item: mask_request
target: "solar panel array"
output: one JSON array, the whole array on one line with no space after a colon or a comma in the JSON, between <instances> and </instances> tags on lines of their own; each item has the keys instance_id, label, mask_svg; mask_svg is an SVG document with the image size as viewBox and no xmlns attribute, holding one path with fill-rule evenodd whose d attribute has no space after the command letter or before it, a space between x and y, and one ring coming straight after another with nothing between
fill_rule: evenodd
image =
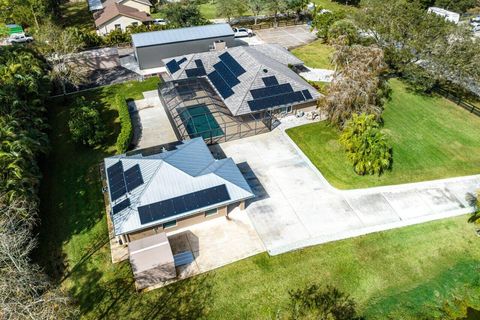
<instances>
[{"instance_id":1,"label":"solar panel array","mask_svg":"<svg viewBox=\"0 0 480 320\"><path fill-rule=\"evenodd\" d=\"M122 162L118 160L118 162L111 166L107 168L107 176L109 183L109 189L111 197L112 202L118 199L127 193L127 191L130 192L144 183L140 168L138 164L124 171Z\"/></svg>"},{"instance_id":2,"label":"solar panel array","mask_svg":"<svg viewBox=\"0 0 480 320\"><path fill-rule=\"evenodd\" d=\"M240 64L227 52L225 52L219 56L220 61L213 66L214 70L208 76L208 77L217 90L224 99L229 97L234 94L232 88L241 82L238 79L239 76L246 72Z\"/></svg>"},{"instance_id":3,"label":"solar panel array","mask_svg":"<svg viewBox=\"0 0 480 320\"><path fill-rule=\"evenodd\" d=\"M178 62L174 59L170 60L167 64L166 62L166 66L170 73L172 74L180 70L180 65L186 61L188 60L184 57L183 58L178 61Z\"/></svg>"},{"instance_id":4,"label":"solar panel array","mask_svg":"<svg viewBox=\"0 0 480 320\"><path fill-rule=\"evenodd\" d=\"M275 76L271 76L267 77L263 77L262 79L266 87L274 86L279 84L278 81Z\"/></svg>"},{"instance_id":5,"label":"solar panel array","mask_svg":"<svg viewBox=\"0 0 480 320\"><path fill-rule=\"evenodd\" d=\"M254 100L247 101L251 111L256 111L294 103L301 102L314 99L308 90L298 91L294 91L290 84L279 84L275 76L263 78L262 79L267 87L257 89L249 90Z\"/></svg>"},{"instance_id":6,"label":"solar panel array","mask_svg":"<svg viewBox=\"0 0 480 320\"><path fill-rule=\"evenodd\" d=\"M126 193L126 187L124 178L123 173L123 165L121 161L119 161L111 166L107 168L107 175L109 183L109 189L111 197L111 201L115 201Z\"/></svg>"},{"instance_id":7,"label":"solar panel array","mask_svg":"<svg viewBox=\"0 0 480 320\"><path fill-rule=\"evenodd\" d=\"M196 68L193 68L185 70L187 77L198 77L205 76L206 74L206 73L202 60L198 59L195 60Z\"/></svg>"},{"instance_id":8,"label":"solar panel array","mask_svg":"<svg viewBox=\"0 0 480 320\"><path fill-rule=\"evenodd\" d=\"M130 205L130 199L128 198L113 206L112 211L113 209L113 214L116 214L129 207Z\"/></svg>"},{"instance_id":9,"label":"solar panel array","mask_svg":"<svg viewBox=\"0 0 480 320\"><path fill-rule=\"evenodd\" d=\"M176 197L158 202L148 205L138 207L138 209L141 225L155 221L160 220L198 209L210 206L219 203L227 201L231 199L225 184L191 193L182 196Z\"/></svg>"}]
</instances>

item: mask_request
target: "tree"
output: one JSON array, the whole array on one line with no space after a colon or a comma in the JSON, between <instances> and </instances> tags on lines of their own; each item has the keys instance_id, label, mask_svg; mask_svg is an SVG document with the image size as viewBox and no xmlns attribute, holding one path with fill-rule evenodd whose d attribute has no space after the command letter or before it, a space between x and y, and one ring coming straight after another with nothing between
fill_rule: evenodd
<instances>
[{"instance_id":1,"label":"tree","mask_svg":"<svg viewBox=\"0 0 480 320\"><path fill-rule=\"evenodd\" d=\"M266 8L274 17L274 26L275 26L279 25L277 23L278 13L283 12L285 9L287 5L285 1L286 0L266 0Z\"/></svg>"},{"instance_id":2,"label":"tree","mask_svg":"<svg viewBox=\"0 0 480 320\"><path fill-rule=\"evenodd\" d=\"M247 2L248 6L253 13L254 15L254 24L256 25L258 20L258 16L263 9L265 8L266 4L266 0L248 0Z\"/></svg>"},{"instance_id":3,"label":"tree","mask_svg":"<svg viewBox=\"0 0 480 320\"><path fill-rule=\"evenodd\" d=\"M320 319L343 320L359 320L363 319L357 315L355 302L352 298L335 288L331 286L324 288L318 285L314 284L305 288L289 292L290 302L289 311L285 318L288 319Z\"/></svg>"},{"instance_id":4,"label":"tree","mask_svg":"<svg viewBox=\"0 0 480 320\"><path fill-rule=\"evenodd\" d=\"M240 1L232 0L216 0L216 11L217 15L222 17L226 17L228 22L230 22L231 18L236 14L237 10L236 5Z\"/></svg>"},{"instance_id":5,"label":"tree","mask_svg":"<svg viewBox=\"0 0 480 320\"><path fill-rule=\"evenodd\" d=\"M363 113L360 115L354 114L351 120L348 121L340 136L340 142L343 146L347 154L347 158L352 162L354 170L358 175L380 175L391 167L392 163L392 149L380 129L375 115L368 115Z\"/></svg>"},{"instance_id":6,"label":"tree","mask_svg":"<svg viewBox=\"0 0 480 320\"><path fill-rule=\"evenodd\" d=\"M75 30L71 28L63 29L50 22L42 26L42 31L37 34L37 38L38 48L45 57L50 66L50 73L51 79L59 84L64 95L67 93L67 85L73 85L75 88L85 81L85 76L84 71L81 67L75 60L75 54L82 48L83 44L77 36Z\"/></svg>"},{"instance_id":7,"label":"tree","mask_svg":"<svg viewBox=\"0 0 480 320\"><path fill-rule=\"evenodd\" d=\"M345 18L345 14L343 11L331 12L326 12L318 15L315 9L314 16L312 25L317 31L317 36L324 41L328 41L328 33L330 28L335 22Z\"/></svg>"},{"instance_id":8,"label":"tree","mask_svg":"<svg viewBox=\"0 0 480 320\"><path fill-rule=\"evenodd\" d=\"M197 5L193 4L185 3L168 3L162 10L163 14L168 18L169 22L169 26L175 28L187 27L208 24L208 21L202 17Z\"/></svg>"},{"instance_id":9,"label":"tree","mask_svg":"<svg viewBox=\"0 0 480 320\"><path fill-rule=\"evenodd\" d=\"M436 0L435 2L435 6L459 13L463 13L467 12L468 9L474 8L477 4L477 0Z\"/></svg>"},{"instance_id":10,"label":"tree","mask_svg":"<svg viewBox=\"0 0 480 320\"><path fill-rule=\"evenodd\" d=\"M87 102L83 96L79 98L77 98L70 111L70 119L68 123L71 136L74 141L92 147L100 143L105 137L105 127L100 116L97 103L93 101Z\"/></svg>"},{"instance_id":11,"label":"tree","mask_svg":"<svg viewBox=\"0 0 480 320\"><path fill-rule=\"evenodd\" d=\"M287 9L294 11L296 14L298 20L299 18L301 13L306 9L309 2L309 0L286 0L287 2Z\"/></svg>"},{"instance_id":12,"label":"tree","mask_svg":"<svg viewBox=\"0 0 480 320\"><path fill-rule=\"evenodd\" d=\"M336 42L341 41L345 45L349 45L349 46L353 44L358 43L359 38L358 31L356 27L352 21L346 19L342 19L334 22L328 31L328 38L330 42Z\"/></svg>"},{"instance_id":13,"label":"tree","mask_svg":"<svg viewBox=\"0 0 480 320\"><path fill-rule=\"evenodd\" d=\"M389 91L385 76L386 66L384 62L382 50L374 46L366 47L358 45L351 46L336 46L336 50L333 56L333 62L336 67L332 82L329 87L328 93L321 101L321 106L327 113L329 121L333 124L341 127L351 118L353 114L358 114L363 112L376 115L378 119L380 118L385 100L388 97Z\"/></svg>"}]
</instances>

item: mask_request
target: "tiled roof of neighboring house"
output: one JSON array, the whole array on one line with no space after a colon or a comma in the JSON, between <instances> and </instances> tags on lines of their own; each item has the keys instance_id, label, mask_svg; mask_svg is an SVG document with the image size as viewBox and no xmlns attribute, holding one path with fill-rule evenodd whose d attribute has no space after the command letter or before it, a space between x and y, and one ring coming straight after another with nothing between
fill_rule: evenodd
<instances>
[{"instance_id":1,"label":"tiled roof of neighboring house","mask_svg":"<svg viewBox=\"0 0 480 320\"><path fill-rule=\"evenodd\" d=\"M152 6L151 2L148 0L131 0L135 2L136 2L150 6ZM127 0L115 0L119 3L122 3L126 1L129 1Z\"/></svg>"},{"instance_id":2,"label":"tiled roof of neighboring house","mask_svg":"<svg viewBox=\"0 0 480 320\"><path fill-rule=\"evenodd\" d=\"M257 89L264 89L268 91L266 87L276 85L284 85L277 88L281 90L285 87L294 95L301 94L301 100L296 104L316 100L322 96L309 84L286 65L292 62L298 63L298 59L294 57L285 57L292 54L273 45L275 51L267 56L264 52L269 50L269 47L253 46L239 46L220 51L191 54L162 60L167 66L173 80L184 79L192 75L192 70L198 67L200 60L204 69L203 76L207 76L232 114L236 116L251 113L255 111L252 107L252 101L258 99L256 94L268 96L266 92L253 91ZM213 81L211 75L219 73L218 65L225 54L230 55L232 60L238 63L242 69L235 77L226 80L230 81L230 88L220 87ZM181 64L174 63L175 67L171 70L172 61L177 62L184 60ZM275 52L281 52L277 56ZM227 94L222 94L223 90Z\"/></svg>"},{"instance_id":3,"label":"tiled roof of neighboring house","mask_svg":"<svg viewBox=\"0 0 480 320\"><path fill-rule=\"evenodd\" d=\"M116 236L150 227L210 209L248 199L254 196L248 184L238 168L231 158L217 160L212 156L202 137L182 142L173 150L143 157L141 154L112 156L104 160L108 178L109 195L112 207L112 219ZM138 208L183 196L204 191L219 186L224 186L228 194L228 198L214 204L200 207L189 211L145 223ZM109 172L113 166L120 163L123 168L122 173L125 177L134 171L136 167L141 176L142 183L119 197L111 195L115 190L115 183ZM127 201L128 205L121 207L115 207L121 205Z\"/></svg>"},{"instance_id":4,"label":"tiled roof of neighboring house","mask_svg":"<svg viewBox=\"0 0 480 320\"><path fill-rule=\"evenodd\" d=\"M135 47L141 47L148 46L171 43L190 41L200 39L216 38L220 37L229 36L233 37L234 33L229 24L223 23L219 24L214 24L208 25L174 29L150 32L138 33L132 35L132 42Z\"/></svg>"},{"instance_id":5,"label":"tiled roof of neighboring house","mask_svg":"<svg viewBox=\"0 0 480 320\"><path fill-rule=\"evenodd\" d=\"M96 27L100 27L111 20L119 16L126 16L137 20L141 22L146 22L152 20L150 16L146 13L134 8L124 5L117 3L116 0L107 0L104 4L104 9L94 14L95 22Z\"/></svg>"}]
</instances>

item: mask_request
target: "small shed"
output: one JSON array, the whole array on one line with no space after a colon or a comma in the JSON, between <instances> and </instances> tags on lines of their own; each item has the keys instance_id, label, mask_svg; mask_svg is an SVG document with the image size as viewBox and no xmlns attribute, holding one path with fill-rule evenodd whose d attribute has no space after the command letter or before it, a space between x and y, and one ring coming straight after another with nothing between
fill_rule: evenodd
<instances>
[{"instance_id":1,"label":"small shed","mask_svg":"<svg viewBox=\"0 0 480 320\"><path fill-rule=\"evenodd\" d=\"M200 26L159 31L132 34L132 42L138 64L141 70L164 66L162 59L194 53L204 52L208 52L214 47L214 43L223 42L227 47L231 47L235 45L234 33L230 25L225 23Z\"/></svg>"},{"instance_id":2,"label":"small shed","mask_svg":"<svg viewBox=\"0 0 480 320\"><path fill-rule=\"evenodd\" d=\"M129 252L129 257L136 284L137 289L141 290L159 283L176 278L176 272L173 254L166 234L163 232L130 242L128 246Z\"/></svg>"}]
</instances>

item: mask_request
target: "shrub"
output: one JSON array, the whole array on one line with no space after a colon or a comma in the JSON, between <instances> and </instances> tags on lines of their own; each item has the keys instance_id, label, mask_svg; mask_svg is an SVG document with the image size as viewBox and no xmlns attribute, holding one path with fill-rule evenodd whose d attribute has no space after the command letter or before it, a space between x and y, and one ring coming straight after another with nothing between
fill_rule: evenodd
<instances>
[{"instance_id":1,"label":"shrub","mask_svg":"<svg viewBox=\"0 0 480 320\"><path fill-rule=\"evenodd\" d=\"M346 150L347 158L352 162L355 172L360 175L372 175L376 174L379 175L390 168L392 164L392 149L384 135L380 130L378 122L375 119L376 115L368 115L363 113L362 115L354 114L351 120L349 120L340 136L340 142Z\"/></svg>"},{"instance_id":2,"label":"shrub","mask_svg":"<svg viewBox=\"0 0 480 320\"><path fill-rule=\"evenodd\" d=\"M118 95L116 98L116 105L119 115L121 129L116 142L116 148L118 153L125 153L128 149L130 145L133 135L133 128L128 107L127 102L124 96Z\"/></svg>"},{"instance_id":3,"label":"shrub","mask_svg":"<svg viewBox=\"0 0 480 320\"><path fill-rule=\"evenodd\" d=\"M357 29L355 25L349 20L344 19L336 21L332 24L328 31L328 38L329 42L334 43L339 41L346 45L351 45L359 42L359 37Z\"/></svg>"},{"instance_id":4,"label":"shrub","mask_svg":"<svg viewBox=\"0 0 480 320\"><path fill-rule=\"evenodd\" d=\"M314 284L302 289L289 292L290 298L290 314L285 318L290 319L320 319L343 320L359 320L363 319L357 315L356 309L356 305L353 299L346 294L333 287L329 286L323 288L315 284Z\"/></svg>"},{"instance_id":5,"label":"shrub","mask_svg":"<svg viewBox=\"0 0 480 320\"><path fill-rule=\"evenodd\" d=\"M105 127L100 116L97 103L93 101L87 102L84 97L81 97L76 99L73 106L70 110L70 119L68 123L69 129L73 140L88 146L94 146L100 143L105 137Z\"/></svg>"}]
</instances>

